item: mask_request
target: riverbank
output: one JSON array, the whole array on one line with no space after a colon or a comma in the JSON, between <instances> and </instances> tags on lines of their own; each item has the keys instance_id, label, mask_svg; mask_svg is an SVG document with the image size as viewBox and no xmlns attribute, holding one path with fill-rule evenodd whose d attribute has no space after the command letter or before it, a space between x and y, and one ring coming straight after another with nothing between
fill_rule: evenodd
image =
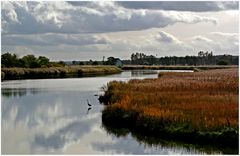
<instances>
[{"instance_id":1,"label":"riverbank","mask_svg":"<svg viewBox=\"0 0 240 156\"><path fill-rule=\"evenodd\" d=\"M175 73L159 74L159 79L131 80L128 82L110 82L105 89L105 96L99 97L100 101L105 102L106 106L102 114L102 120L104 125L114 127L127 128L133 131L156 137L167 139L180 140L189 143L207 145L205 144L215 145L221 147L229 147L234 149L238 149L238 74L238 68L224 69L210 70L191 73Z\"/></svg>"},{"instance_id":2,"label":"riverbank","mask_svg":"<svg viewBox=\"0 0 240 156\"><path fill-rule=\"evenodd\" d=\"M160 70L191 70L198 71L202 70L217 69L235 68L237 68L237 66L233 65L225 65L227 66L221 65L213 65L209 66L211 65L205 66L168 66L152 65L153 66L145 65L125 65L121 68L124 70L136 70L143 69Z\"/></svg>"},{"instance_id":3,"label":"riverbank","mask_svg":"<svg viewBox=\"0 0 240 156\"><path fill-rule=\"evenodd\" d=\"M32 79L51 78L63 78L78 77L91 76L95 76L102 75L119 73L123 70L120 69L115 66L66 66L64 67L59 67L39 68L1 68L1 80L5 80L24 79Z\"/></svg>"}]
</instances>

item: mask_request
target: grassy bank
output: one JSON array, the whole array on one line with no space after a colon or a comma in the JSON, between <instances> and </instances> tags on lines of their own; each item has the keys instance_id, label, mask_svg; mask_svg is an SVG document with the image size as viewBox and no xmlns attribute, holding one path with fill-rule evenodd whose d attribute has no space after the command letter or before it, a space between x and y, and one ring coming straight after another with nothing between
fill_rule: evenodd
<instances>
[{"instance_id":1,"label":"grassy bank","mask_svg":"<svg viewBox=\"0 0 240 156\"><path fill-rule=\"evenodd\" d=\"M109 126L118 127L124 127L149 135L162 138L179 140L191 143L204 144L212 144L224 147L238 148L238 68L234 68L230 69L224 69L210 70L191 73L165 73L159 74L159 79L131 80L128 82L110 82L105 89L105 94L99 99L107 104L107 105L103 111L102 118L104 124Z\"/></svg>"},{"instance_id":2,"label":"grassy bank","mask_svg":"<svg viewBox=\"0 0 240 156\"><path fill-rule=\"evenodd\" d=\"M222 66L217 65L205 66L166 66L154 65L150 66L146 65L125 65L121 68L124 70L132 70L143 69L160 70L193 70L197 71L201 70L216 69L220 69L233 68L238 66L230 65L223 66L221 65Z\"/></svg>"},{"instance_id":3,"label":"grassy bank","mask_svg":"<svg viewBox=\"0 0 240 156\"><path fill-rule=\"evenodd\" d=\"M30 79L49 78L59 78L74 77L93 76L101 75L118 73L122 70L114 66L66 66L64 67L59 67L39 68L2 68L1 71L1 78L2 80L21 79Z\"/></svg>"}]
</instances>

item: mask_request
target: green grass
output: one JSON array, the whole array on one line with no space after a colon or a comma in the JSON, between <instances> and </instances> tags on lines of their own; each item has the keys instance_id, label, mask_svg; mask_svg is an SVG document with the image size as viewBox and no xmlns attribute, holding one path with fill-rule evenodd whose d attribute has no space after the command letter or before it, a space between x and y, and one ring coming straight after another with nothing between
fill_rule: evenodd
<instances>
[{"instance_id":1,"label":"green grass","mask_svg":"<svg viewBox=\"0 0 240 156\"><path fill-rule=\"evenodd\" d=\"M30 79L49 78L60 78L75 77L94 76L110 74L113 74L121 72L121 69L118 68L114 66L66 66L64 67L59 67L39 68L2 68L1 71L1 79L3 80L22 79Z\"/></svg>"}]
</instances>

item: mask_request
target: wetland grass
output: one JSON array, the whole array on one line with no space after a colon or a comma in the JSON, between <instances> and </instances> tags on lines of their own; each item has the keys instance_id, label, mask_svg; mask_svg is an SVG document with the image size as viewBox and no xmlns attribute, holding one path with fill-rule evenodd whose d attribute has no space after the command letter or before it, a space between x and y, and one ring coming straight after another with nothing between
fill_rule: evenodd
<instances>
[{"instance_id":1,"label":"wetland grass","mask_svg":"<svg viewBox=\"0 0 240 156\"><path fill-rule=\"evenodd\" d=\"M25 79L54 78L59 78L74 77L93 76L101 75L118 73L122 70L114 66L66 66L64 67L59 67L39 68L2 68L1 71L1 78L2 80L19 79Z\"/></svg>"},{"instance_id":2,"label":"wetland grass","mask_svg":"<svg viewBox=\"0 0 240 156\"><path fill-rule=\"evenodd\" d=\"M233 68L229 69L221 69L209 70L191 73L172 73L168 72L164 73L159 73L159 78L155 79L135 80L131 80L128 82L122 82L114 81L109 83L105 88L105 94L99 99L107 105L103 111L102 118L104 124L110 126L129 128L133 130L153 136L185 141L190 143L205 144L214 144L223 147L229 146L232 148L238 148L238 121L238 68Z\"/></svg>"}]
</instances>

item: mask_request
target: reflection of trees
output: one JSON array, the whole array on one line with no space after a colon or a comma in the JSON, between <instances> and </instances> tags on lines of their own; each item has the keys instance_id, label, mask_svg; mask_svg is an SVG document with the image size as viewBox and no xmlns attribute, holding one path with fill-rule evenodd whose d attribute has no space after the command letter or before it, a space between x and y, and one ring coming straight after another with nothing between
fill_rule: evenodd
<instances>
[{"instance_id":1,"label":"reflection of trees","mask_svg":"<svg viewBox=\"0 0 240 156\"><path fill-rule=\"evenodd\" d=\"M139 76L148 75L157 74L157 71L151 70L132 70L131 72L131 76Z\"/></svg>"},{"instance_id":2,"label":"reflection of trees","mask_svg":"<svg viewBox=\"0 0 240 156\"><path fill-rule=\"evenodd\" d=\"M150 135L152 134L147 134L140 131L142 130L137 130L125 128L117 127L110 126L109 124L104 124L104 121L102 124L102 127L106 130L108 134L112 134L119 138L120 137L125 137L130 133L134 139L136 139L138 142L151 147L160 147L158 146L165 147L171 147L169 148L179 147L186 148L190 150L203 152L208 154L227 153L231 153L235 154L238 153L238 150L234 149L212 146L206 145L188 144L184 142L177 140L168 139L160 134L159 135L161 136L158 137Z\"/></svg>"},{"instance_id":3,"label":"reflection of trees","mask_svg":"<svg viewBox=\"0 0 240 156\"><path fill-rule=\"evenodd\" d=\"M19 97L24 96L28 94L32 95L36 94L40 92L40 90L35 88L3 88L1 91L1 95L7 97Z\"/></svg>"}]
</instances>

